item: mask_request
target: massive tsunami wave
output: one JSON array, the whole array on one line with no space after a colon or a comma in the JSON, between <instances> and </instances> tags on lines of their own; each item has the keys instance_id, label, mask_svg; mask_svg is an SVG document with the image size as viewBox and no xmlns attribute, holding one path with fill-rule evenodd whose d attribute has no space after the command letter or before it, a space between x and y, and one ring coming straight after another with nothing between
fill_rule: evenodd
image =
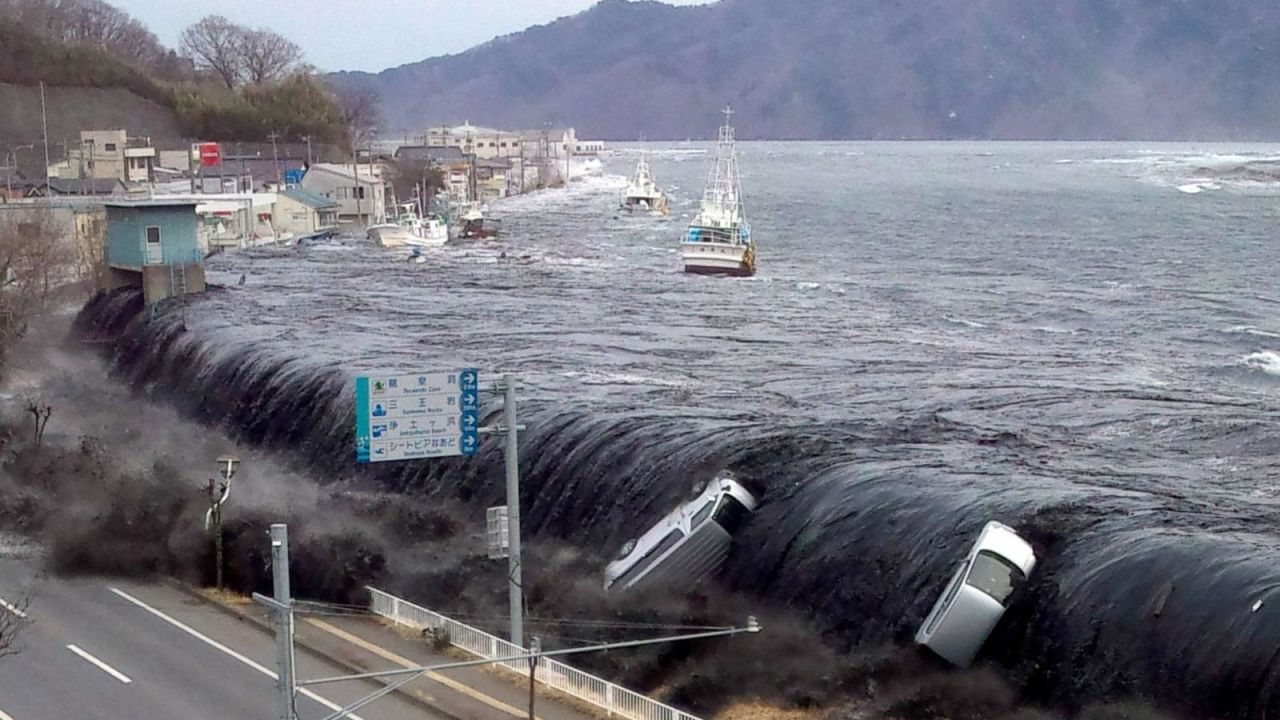
<instances>
[{"instance_id":1,"label":"massive tsunami wave","mask_svg":"<svg viewBox=\"0 0 1280 720\"><path fill-rule=\"evenodd\" d=\"M132 290L97 297L81 312L80 331L112 340L116 368L138 387L155 387L194 417L231 428L243 441L290 453L326 477L341 467L389 490L450 496L480 508L501 502L502 453L491 441L476 458L352 469L353 373L477 364L487 372L519 369L527 387L521 454L525 532L609 553L667 509L699 478L729 467L763 498L763 507L735 544L723 582L737 592L801 610L840 648L909 641L955 563L984 522L999 518L1032 539L1042 560L1032 582L988 643L985 656L1041 700L1069 703L1144 694L1195 713L1254 718L1280 713L1280 589L1274 377L1251 358L1276 346L1262 329L1279 301L1267 296L1276 261L1256 242L1260 229L1215 230L1257 198L1229 197L1192 212L1182 193L1059 162L1064 149L997 149L980 153L863 146L854 157L816 162L812 150L747 145L744 166L754 167L756 234L775 239L754 282L691 279L672 272L668 247L697 190L677 190L673 224L612 217L613 185L589 183L556 199L518 199L508 206L503 244L442 249L425 267L353 240L295 249L262 249L211 260L211 277L228 284L186 304L169 303L150 321ZM697 189L701 167L657 162L658 182ZM856 195L824 184L837 170L859 180ZM817 227L801 237L786 231L799 217ZM1025 177L1014 193L1006 175L1010 166ZM857 197L857 218L843 214ZM1213 227L1217 245L1201 242Z\"/></svg>"}]
</instances>

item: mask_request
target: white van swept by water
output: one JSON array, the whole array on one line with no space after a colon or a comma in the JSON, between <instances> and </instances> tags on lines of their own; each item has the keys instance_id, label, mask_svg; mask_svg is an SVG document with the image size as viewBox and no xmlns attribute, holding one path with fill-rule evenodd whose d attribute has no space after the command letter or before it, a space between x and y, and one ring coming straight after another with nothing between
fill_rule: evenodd
<instances>
[{"instance_id":1,"label":"white van swept by water","mask_svg":"<svg viewBox=\"0 0 1280 720\"><path fill-rule=\"evenodd\" d=\"M605 570L605 589L613 591L623 591L660 583L689 587L718 568L727 557L733 535L745 522L757 506L754 496L727 473L721 473L695 494L693 498L670 513L641 536L624 544L617 557Z\"/></svg>"},{"instance_id":2,"label":"white van swept by water","mask_svg":"<svg viewBox=\"0 0 1280 720\"><path fill-rule=\"evenodd\" d=\"M1014 592L1025 583L1037 561L1032 547L1010 528L993 520L984 527L972 549L960 563L946 588L915 636L915 640L955 666L965 667L970 664L1002 616Z\"/></svg>"}]
</instances>

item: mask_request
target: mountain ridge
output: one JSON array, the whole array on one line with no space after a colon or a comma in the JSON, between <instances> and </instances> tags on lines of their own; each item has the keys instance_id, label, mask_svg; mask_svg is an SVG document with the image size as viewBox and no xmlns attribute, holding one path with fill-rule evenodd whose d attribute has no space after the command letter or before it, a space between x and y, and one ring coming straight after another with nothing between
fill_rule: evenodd
<instances>
[{"instance_id":1,"label":"mountain ridge","mask_svg":"<svg viewBox=\"0 0 1280 720\"><path fill-rule=\"evenodd\" d=\"M496 39L465 52L405 65L378 73L335 73L329 77L339 85L376 91L393 129L421 130L424 126L462 121L508 127L537 127L549 122L577 126L580 135L610 139L706 137L715 129L718 109L730 101L737 109L743 139L1270 139L1280 133L1280 9L1243 0L1068 0L1033 5L1015 0L723 0L713 5L675 7L652 1L604 0L582 13Z\"/></svg>"}]
</instances>

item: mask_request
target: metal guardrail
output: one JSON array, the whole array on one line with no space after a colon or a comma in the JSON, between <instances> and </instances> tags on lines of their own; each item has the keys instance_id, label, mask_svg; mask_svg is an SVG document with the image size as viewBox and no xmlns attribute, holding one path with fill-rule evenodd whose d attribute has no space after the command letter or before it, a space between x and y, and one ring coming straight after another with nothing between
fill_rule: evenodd
<instances>
[{"instance_id":1,"label":"metal guardrail","mask_svg":"<svg viewBox=\"0 0 1280 720\"><path fill-rule=\"evenodd\" d=\"M535 679L540 683L604 710L609 717L618 716L632 720L701 720L694 716L608 681L581 671L551 658L541 658L536 665ZM421 630L430 629L444 633L451 645L485 659L523 654L524 650L505 640L369 586L372 612L397 624ZM529 662L524 660L495 664L527 677L529 673Z\"/></svg>"}]
</instances>

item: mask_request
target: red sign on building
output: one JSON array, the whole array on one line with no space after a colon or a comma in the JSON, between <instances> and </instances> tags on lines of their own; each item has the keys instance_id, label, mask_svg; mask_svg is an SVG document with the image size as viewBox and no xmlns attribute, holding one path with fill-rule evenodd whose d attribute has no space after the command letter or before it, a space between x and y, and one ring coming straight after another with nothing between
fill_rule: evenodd
<instances>
[{"instance_id":1,"label":"red sign on building","mask_svg":"<svg viewBox=\"0 0 1280 720\"><path fill-rule=\"evenodd\" d=\"M200 161L202 166L211 166L218 165L221 160L220 146L216 143L202 143L199 147L199 153Z\"/></svg>"}]
</instances>

